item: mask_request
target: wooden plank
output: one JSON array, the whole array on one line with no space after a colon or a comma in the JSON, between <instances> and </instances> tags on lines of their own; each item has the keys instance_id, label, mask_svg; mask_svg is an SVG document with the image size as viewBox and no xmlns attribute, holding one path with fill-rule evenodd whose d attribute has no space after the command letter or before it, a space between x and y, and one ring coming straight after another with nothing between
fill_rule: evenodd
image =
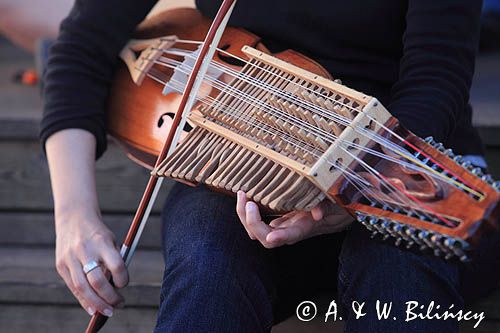
<instances>
[{"instance_id":1,"label":"wooden plank","mask_svg":"<svg viewBox=\"0 0 500 333\"><path fill-rule=\"evenodd\" d=\"M23 304L63 304L76 305L77 303L55 270L54 249L27 248L21 249L0 247L0 303ZM160 251L154 251L138 250L129 268L130 276L130 285L122 291L128 306L154 306L158 304L164 264Z\"/></svg>"},{"instance_id":2,"label":"wooden plank","mask_svg":"<svg viewBox=\"0 0 500 333\"><path fill-rule=\"evenodd\" d=\"M28 140L32 142L38 140L38 136L40 124L40 119L20 119L17 117L10 117L0 116L0 140L11 140L24 141Z\"/></svg>"},{"instance_id":3,"label":"wooden plank","mask_svg":"<svg viewBox=\"0 0 500 333\"><path fill-rule=\"evenodd\" d=\"M15 46L3 38L0 41L0 113L1 117L8 116L11 118L24 119L38 119L41 115L42 102L40 96L40 90L38 86L25 86L13 83L12 79L15 74L21 70L29 69L35 66L33 58L29 53Z\"/></svg>"},{"instance_id":4,"label":"wooden plank","mask_svg":"<svg viewBox=\"0 0 500 333\"><path fill-rule=\"evenodd\" d=\"M48 333L84 332L90 318L81 308L74 306L41 306L25 304L20 305L8 304L0 304L0 325L2 333L23 333L27 332ZM105 333L151 333L156 322L156 308L126 308L116 310L112 318L107 322L105 326L100 332Z\"/></svg>"},{"instance_id":5,"label":"wooden plank","mask_svg":"<svg viewBox=\"0 0 500 333\"><path fill-rule=\"evenodd\" d=\"M34 142L0 142L0 151L2 151L2 159L0 159L0 210L33 210L52 211L53 207L47 163L39 144ZM108 151L97 163L96 173L100 206L104 212L134 212L145 187L149 174L147 170L136 165L125 157L121 150L114 144L110 142ZM173 182L166 181L155 206L154 212L159 212L162 204Z\"/></svg>"},{"instance_id":6,"label":"wooden plank","mask_svg":"<svg viewBox=\"0 0 500 333\"><path fill-rule=\"evenodd\" d=\"M0 233L0 246L22 246L53 247L55 243L54 221L53 214L44 212L38 213L10 212L0 212L0 230L4 230L5 232ZM159 215L152 215L138 245L140 248L157 249L161 248L161 221ZM114 232L116 241L120 244L124 237L132 220L133 214L107 214L103 216L105 224Z\"/></svg>"}]
</instances>

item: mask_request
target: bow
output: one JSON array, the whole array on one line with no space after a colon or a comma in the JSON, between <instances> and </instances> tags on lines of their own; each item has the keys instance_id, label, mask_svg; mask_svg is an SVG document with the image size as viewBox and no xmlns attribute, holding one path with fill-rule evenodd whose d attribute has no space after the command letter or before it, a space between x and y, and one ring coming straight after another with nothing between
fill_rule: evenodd
<instances>
[{"instance_id":1,"label":"bow","mask_svg":"<svg viewBox=\"0 0 500 333\"><path fill-rule=\"evenodd\" d=\"M228 21L237 0L224 0L207 34L184 90L178 110L173 120L172 130L169 133L161 151L156 161L156 167L167 157L172 154L176 147L187 120L187 117L194 105L198 91L209 67L210 61L214 55ZM126 265L129 265L143 231L145 227L156 198L161 186L163 179L151 174L137 210L121 248L120 253ZM99 331L104 325L108 318L102 314L96 313L91 319L85 333L94 333Z\"/></svg>"}]
</instances>

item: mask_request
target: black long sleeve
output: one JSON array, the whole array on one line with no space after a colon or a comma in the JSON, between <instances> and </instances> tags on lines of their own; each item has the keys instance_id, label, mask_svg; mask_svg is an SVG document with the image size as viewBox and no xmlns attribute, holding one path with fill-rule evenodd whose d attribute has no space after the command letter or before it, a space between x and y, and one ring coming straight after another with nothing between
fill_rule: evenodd
<instances>
[{"instance_id":1,"label":"black long sleeve","mask_svg":"<svg viewBox=\"0 0 500 333\"><path fill-rule=\"evenodd\" d=\"M469 91L474 70L475 58L479 32L479 20L481 8L481 1L410 0L406 20L406 30L403 37L403 55L400 62L399 78L392 88L391 102L389 108L406 126L421 136L432 135L440 141L446 141L454 130L461 117L463 117L469 98Z\"/></svg>"},{"instance_id":2,"label":"black long sleeve","mask_svg":"<svg viewBox=\"0 0 500 333\"><path fill-rule=\"evenodd\" d=\"M262 37L265 44L274 52L289 48L303 53L320 62L334 77L339 78L348 86L378 98L405 126L420 136L432 135L463 154L481 153L480 142L471 125L471 114L467 107L474 65L481 5L480 0L312 0L305 3L299 0L239 0L229 24L247 29ZM42 143L53 133L64 128L83 128L93 133L98 141L97 157L103 152L106 146L104 111L110 82L116 57L135 27L144 17L155 1L125 0L79 0L68 18L62 23L60 36L52 49L45 81L45 106L41 129ZM197 7L207 16L214 16L222 0L197 0ZM460 138L461 133L468 133L469 139Z\"/></svg>"},{"instance_id":3,"label":"black long sleeve","mask_svg":"<svg viewBox=\"0 0 500 333\"><path fill-rule=\"evenodd\" d=\"M59 37L51 49L47 70L44 79L45 83L44 94L45 105L44 114L41 125L41 138L43 143L52 134L60 130L68 128L80 128L90 131L95 135L97 142L96 158L100 156L106 148L106 136L104 118L104 110L115 63L118 54L130 37L134 28L141 22L156 2L156 0L112 0L77 0L69 16L62 22Z\"/></svg>"}]
</instances>

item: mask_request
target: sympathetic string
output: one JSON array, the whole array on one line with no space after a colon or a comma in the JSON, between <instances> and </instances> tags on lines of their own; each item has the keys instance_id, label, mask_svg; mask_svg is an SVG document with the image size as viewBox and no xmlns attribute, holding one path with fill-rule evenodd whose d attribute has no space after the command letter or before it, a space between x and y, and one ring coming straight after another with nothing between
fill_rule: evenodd
<instances>
[{"instance_id":1,"label":"sympathetic string","mask_svg":"<svg viewBox=\"0 0 500 333\"><path fill-rule=\"evenodd\" d=\"M469 191L475 195L480 196L482 195L465 184L461 178L462 183L445 176L441 173L437 172L413 157L410 153L401 149L401 147L396 145L390 141L360 126L354 128L383 146L391 146L397 154L406 159L418 165L425 169L433 175L450 182L459 187ZM313 126L306 122L302 122L292 115L285 113L278 109L262 102L261 101L260 106L266 109L272 109L278 116L287 118L285 120L298 121L309 130L315 132L316 135L330 142L337 141L338 137L321 129L321 128ZM255 85L259 81L248 75L247 78L239 72L230 72L224 71L224 73L228 73L248 82ZM206 79L215 83L219 89L234 89L221 81L212 79ZM157 62L162 65L171 64L171 68L176 68L181 62L166 58L165 62ZM340 118L339 123L345 126L350 125L350 119L338 115L335 117ZM270 91L277 93L280 91L264 82L258 87L271 87ZM294 102L297 101L308 103L312 105L303 105L307 107L311 106L317 109L317 106L306 101L295 99ZM296 83L284 77L281 77L288 82L296 84ZM353 111L359 112L359 110L348 106ZM219 63L213 62L214 66L220 67ZM405 140L401 138L395 133L393 134L408 144ZM174 51L173 54L183 54L179 51ZM249 100L255 100L251 95ZM271 75L278 75L268 71ZM230 67L226 67L231 71ZM375 120L371 116L370 119ZM256 82L251 82L252 79ZM287 97L291 95L286 94Z\"/></svg>"},{"instance_id":2,"label":"sympathetic string","mask_svg":"<svg viewBox=\"0 0 500 333\"><path fill-rule=\"evenodd\" d=\"M474 194L479 194L463 182L454 181L451 173L440 173L414 157L412 153L374 131L360 126L352 126L352 119L336 112L331 112L303 98L299 98L292 92L283 90L281 86L289 84L294 85L304 93L309 92L311 96L320 98L333 104L346 109L354 115L360 112L359 105L354 101L344 100L333 95L329 96L320 88L313 89L300 83L290 75L271 68L262 67L262 63L244 60L223 50L218 51L233 57L249 66L247 72L237 71L230 67L212 60L209 64L213 69L236 79L235 83L228 84L217 77L208 75L203 79L206 83L233 98L237 104L229 105L221 100L207 95L199 99L207 108L211 107L230 117L232 122L247 124L271 136L279 135L279 138L292 147L306 151L316 158L320 157L322 153L320 149L303 138L270 123L262 121L250 113L242 114L239 109L245 104L247 109L254 108L271 114L285 124L302 128L325 142L328 147L335 141L341 141L340 148L355 159L360 166L376 179L389 193L393 204L407 209L409 214L432 220L436 219L452 227L451 223L392 182L349 150L354 148L389 161L426 174L438 180L450 182ZM265 93L271 94L286 102L293 103L307 111L325 118L342 126L350 126L358 133L389 149L404 160L391 156L377 150L344 140L337 135L300 118L256 97L256 94L260 96ZM327 161L331 166L342 170L346 180L359 190L362 195L369 200L373 200L380 205L391 207L388 200L357 172L337 161ZM154 63L188 74L191 68L179 61L166 57L159 57ZM179 92L183 91L183 81L161 79L162 72L151 68L147 75L161 84L167 84ZM195 59L196 53L173 48L161 51L167 54ZM372 117L370 117L373 122L383 128L395 138L418 152L422 152ZM248 83L241 89L237 87L237 83ZM190 41L178 41L182 43L197 43ZM428 216L428 211L434 216ZM276 80L281 85L276 85ZM154 59L143 59L149 61Z\"/></svg>"},{"instance_id":3,"label":"sympathetic string","mask_svg":"<svg viewBox=\"0 0 500 333\"><path fill-rule=\"evenodd\" d=\"M397 199L399 202L399 206L405 206L413 215L426 217L427 219L432 220L432 217L424 213L422 209L412 201L400 194L394 185L393 185L385 179L380 177L380 173L370 167L360 159L361 164L367 171L380 180L380 181L389 191L393 195L393 199ZM357 184L356 186L367 199L374 199L380 204L395 209L388 204L386 199L380 198L380 195L369 188L374 186L373 185L365 181L361 184ZM275 127L270 129L267 129L258 124L251 124L271 134L279 133L281 135L286 136L286 133L282 132L281 129ZM208 96L200 100L208 106L212 105L217 102L213 97ZM348 173L348 166L336 164L334 161L326 161L332 166L340 167L346 173ZM219 103L216 108L223 112L229 107L220 103ZM289 137L290 141L286 138L281 137L292 145L300 145L293 141L294 138ZM356 179L363 179L356 172L351 170L350 175L356 175ZM390 158L390 156L384 155L373 150L369 151L378 153L380 157ZM178 91L182 91L182 82L176 82L178 85ZM350 154L347 148L342 147L342 149ZM319 158L321 154L314 153L315 156ZM420 213L414 210L420 208L421 212ZM365 147L359 146L360 149L366 149ZM306 141L301 143L307 145ZM352 176L349 181L353 178Z\"/></svg>"}]
</instances>

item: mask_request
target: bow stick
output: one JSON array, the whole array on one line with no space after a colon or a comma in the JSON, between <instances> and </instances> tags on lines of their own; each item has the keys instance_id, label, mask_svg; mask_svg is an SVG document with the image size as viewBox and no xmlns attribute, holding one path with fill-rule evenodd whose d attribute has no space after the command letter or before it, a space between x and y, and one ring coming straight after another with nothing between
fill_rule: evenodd
<instances>
[{"instance_id":1,"label":"bow stick","mask_svg":"<svg viewBox=\"0 0 500 333\"><path fill-rule=\"evenodd\" d=\"M237 0L224 0L209 30L184 90L180 104L173 120L173 123L163 147L156 161L155 166L156 167L175 150L185 124L189 113L194 105L198 91L219 43L233 9ZM120 253L126 265L129 265L147 221L162 183L163 179L151 175L148 182L140 203L121 248ZM99 313L97 313L92 316L85 333L94 333L99 331L104 325L109 318Z\"/></svg>"}]
</instances>

